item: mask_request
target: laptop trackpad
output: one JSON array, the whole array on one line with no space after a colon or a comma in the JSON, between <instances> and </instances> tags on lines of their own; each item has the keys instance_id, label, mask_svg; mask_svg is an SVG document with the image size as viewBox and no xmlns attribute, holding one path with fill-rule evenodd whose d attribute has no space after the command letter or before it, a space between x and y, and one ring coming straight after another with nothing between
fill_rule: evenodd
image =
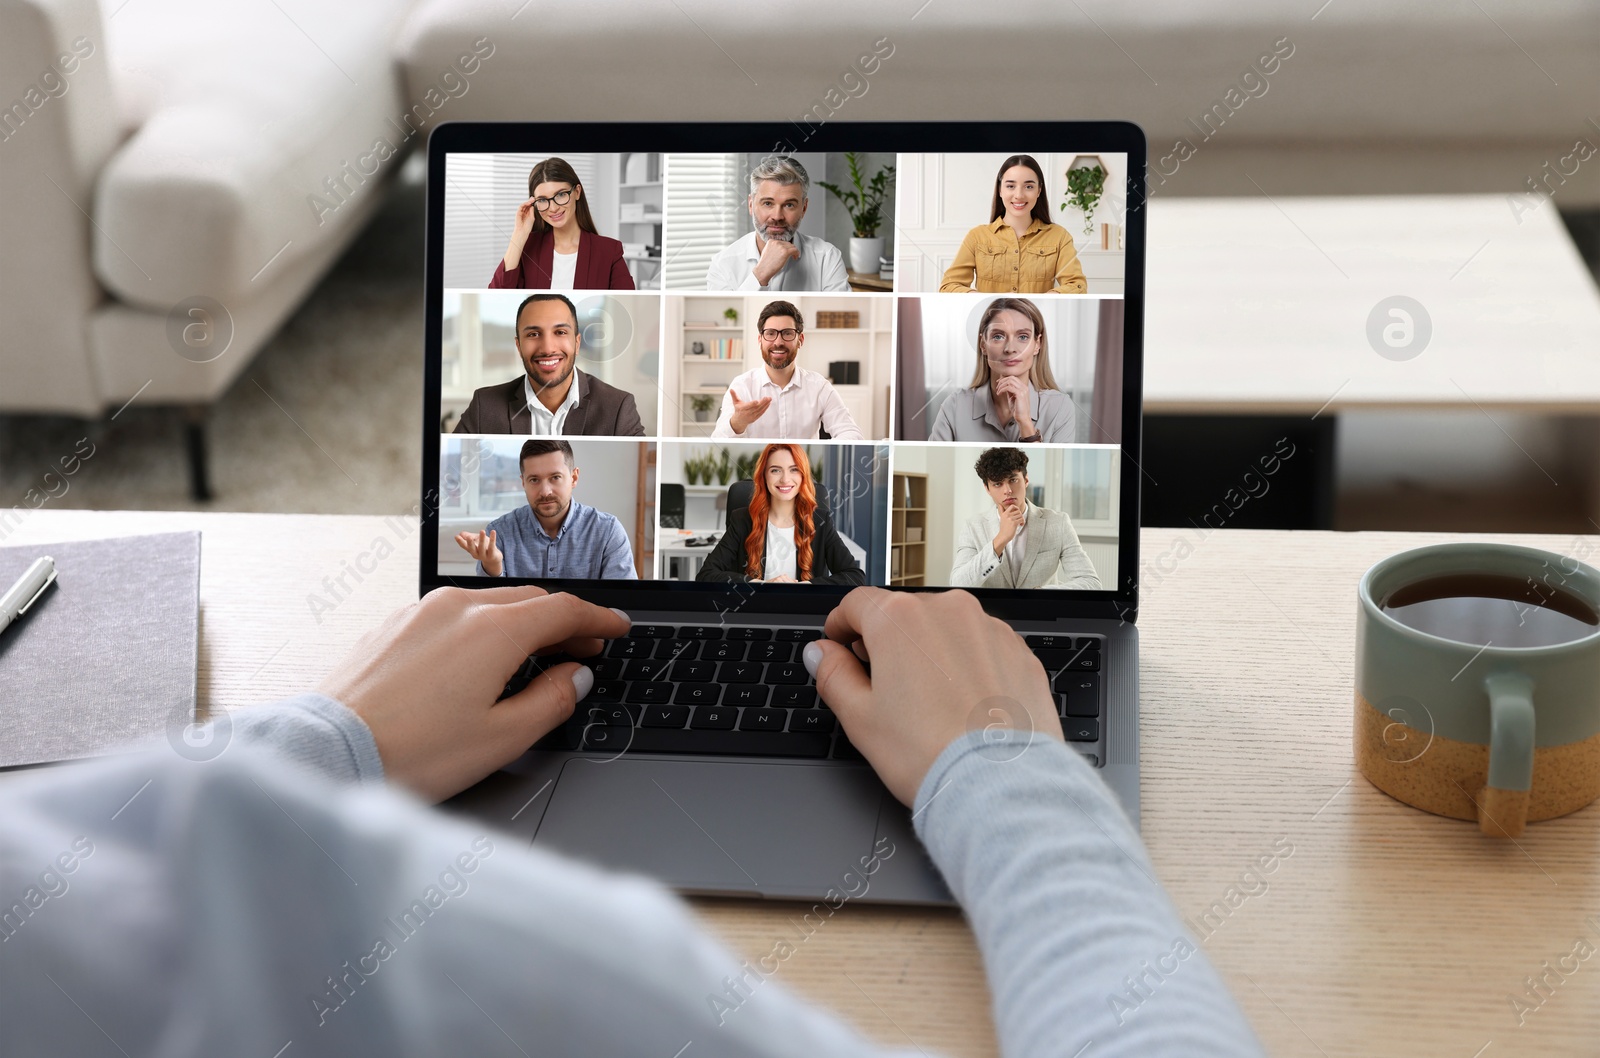
<instances>
[{"instance_id":1,"label":"laptop trackpad","mask_svg":"<svg viewBox=\"0 0 1600 1058\"><path fill-rule=\"evenodd\" d=\"M844 879L871 853L879 807L886 793L869 768L623 759L602 762L578 758L566 762L534 840L537 845L616 869L638 871L683 890L806 897L860 883Z\"/></svg>"}]
</instances>

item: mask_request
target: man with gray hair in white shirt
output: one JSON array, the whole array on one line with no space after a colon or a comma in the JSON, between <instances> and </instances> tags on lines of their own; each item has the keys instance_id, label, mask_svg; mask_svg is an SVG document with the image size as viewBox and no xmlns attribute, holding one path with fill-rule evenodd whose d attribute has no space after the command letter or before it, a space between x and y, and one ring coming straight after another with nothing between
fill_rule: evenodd
<instances>
[{"instance_id":1,"label":"man with gray hair in white shirt","mask_svg":"<svg viewBox=\"0 0 1600 1058\"><path fill-rule=\"evenodd\" d=\"M750 172L750 193L746 203L755 229L714 255L707 272L707 290L782 291L850 291L849 279L840 250L825 240L801 234L798 229L808 207L809 177L801 163L788 155L773 155L763 158Z\"/></svg>"},{"instance_id":2,"label":"man with gray hair in white shirt","mask_svg":"<svg viewBox=\"0 0 1600 1058\"><path fill-rule=\"evenodd\" d=\"M757 336L763 364L736 376L724 395L720 415L711 436L721 438L760 439L812 439L818 437L819 426L826 429L831 440L862 440L864 435L827 376L798 366L797 359L805 339L803 318L799 309L787 301L773 301L764 306L758 318Z\"/></svg>"}]
</instances>

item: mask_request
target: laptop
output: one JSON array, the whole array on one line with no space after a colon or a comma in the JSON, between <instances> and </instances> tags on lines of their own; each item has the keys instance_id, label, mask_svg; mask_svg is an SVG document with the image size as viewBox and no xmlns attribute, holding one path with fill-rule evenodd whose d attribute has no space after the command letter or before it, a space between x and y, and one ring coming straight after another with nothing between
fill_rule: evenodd
<instances>
[{"instance_id":1,"label":"laptop","mask_svg":"<svg viewBox=\"0 0 1600 1058\"><path fill-rule=\"evenodd\" d=\"M614 869L643 873L686 893L815 901L845 892L862 901L949 906L953 897L915 837L909 811L886 791L817 694L800 655L838 601L858 583L913 593L963 587L1023 636L1048 674L1067 743L1093 766L1139 822L1138 569L1146 141L1138 126L1118 122L832 123L447 123L431 133L427 156L426 339L420 590L530 583L628 611L633 630L589 659L596 683L570 720L508 766L444 805L514 839ZM505 688L512 695L560 658L530 657Z\"/></svg>"}]
</instances>

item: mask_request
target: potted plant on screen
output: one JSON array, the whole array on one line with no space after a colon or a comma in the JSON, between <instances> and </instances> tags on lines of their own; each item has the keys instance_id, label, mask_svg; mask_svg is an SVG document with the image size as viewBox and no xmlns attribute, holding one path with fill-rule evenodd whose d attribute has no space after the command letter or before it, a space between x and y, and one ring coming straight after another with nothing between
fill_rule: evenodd
<instances>
[{"instance_id":1,"label":"potted plant on screen","mask_svg":"<svg viewBox=\"0 0 1600 1058\"><path fill-rule=\"evenodd\" d=\"M1092 215L1103 194L1106 172L1097 157L1084 160L1076 160L1066 172L1067 188L1067 199L1060 209L1071 208L1080 211L1084 218L1084 235L1089 236L1093 235Z\"/></svg>"},{"instance_id":2,"label":"potted plant on screen","mask_svg":"<svg viewBox=\"0 0 1600 1058\"><path fill-rule=\"evenodd\" d=\"M848 211L853 225L853 236L849 243L850 269L859 274L877 275L885 241L878 233L884 221L885 204L894 170L892 165L881 168L869 179L864 179L861 163L864 156L861 152L846 152L853 190L847 190L828 182L819 180L818 184L838 198Z\"/></svg>"},{"instance_id":3,"label":"potted plant on screen","mask_svg":"<svg viewBox=\"0 0 1600 1058\"><path fill-rule=\"evenodd\" d=\"M709 420L709 414L714 407L716 398L709 394L691 394L690 399L696 422L703 422Z\"/></svg>"}]
</instances>

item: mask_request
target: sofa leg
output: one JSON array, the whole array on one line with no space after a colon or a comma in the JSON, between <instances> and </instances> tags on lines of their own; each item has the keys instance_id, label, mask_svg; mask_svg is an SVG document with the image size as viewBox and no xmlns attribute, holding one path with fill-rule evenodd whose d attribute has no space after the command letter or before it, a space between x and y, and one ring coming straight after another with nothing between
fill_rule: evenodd
<instances>
[{"instance_id":1,"label":"sofa leg","mask_svg":"<svg viewBox=\"0 0 1600 1058\"><path fill-rule=\"evenodd\" d=\"M190 471L192 499L205 503L215 498L209 483L206 426L207 407L202 404L185 407L184 416L185 437Z\"/></svg>"}]
</instances>

